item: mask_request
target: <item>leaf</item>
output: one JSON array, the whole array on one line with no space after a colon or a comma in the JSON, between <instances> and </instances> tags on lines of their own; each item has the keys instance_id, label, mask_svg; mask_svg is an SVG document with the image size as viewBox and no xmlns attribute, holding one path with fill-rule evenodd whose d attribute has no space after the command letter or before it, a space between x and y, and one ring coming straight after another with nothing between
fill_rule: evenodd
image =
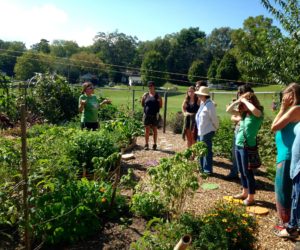
<instances>
[{"instance_id":1,"label":"leaf","mask_svg":"<svg viewBox=\"0 0 300 250\"><path fill-rule=\"evenodd\" d=\"M201 188L204 190L210 190L219 189L219 185L215 183L205 183L201 185Z\"/></svg>"}]
</instances>

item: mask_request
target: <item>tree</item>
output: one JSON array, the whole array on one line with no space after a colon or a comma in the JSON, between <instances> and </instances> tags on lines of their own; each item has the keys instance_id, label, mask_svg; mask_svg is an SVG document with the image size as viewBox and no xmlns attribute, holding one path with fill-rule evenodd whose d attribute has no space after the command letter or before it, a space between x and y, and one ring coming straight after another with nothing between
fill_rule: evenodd
<instances>
[{"instance_id":1,"label":"tree","mask_svg":"<svg viewBox=\"0 0 300 250\"><path fill-rule=\"evenodd\" d=\"M32 50L38 52L48 54L50 53L50 48L49 41L45 39L41 39L40 42L33 45L31 47Z\"/></svg>"},{"instance_id":2,"label":"tree","mask_svg":"<svg viewBox=\"0 0 300 250\"><path fill-rule=\"evenodd\" d=\"M217 69L216 79L217 78L219 80L224 80L228 81L233 80L238 80L240 75L236 65L236 60L234 56L230 53L228 51L224 56L219 65Z\"/></svg>"},{"instance_id":3,"label":"tree","mask_svg":"<svg viewBox=\"0 0 300 250\"><path fill-rule=\"evenodd\" d=\"M166 73L164 72L166 68L164 58L158 52L154 51L151 51L146 54L141 66L141 70L142 80L144 84L148 82L149 81L154 81L157 85L161 85L167 81L166 77Z\"/></svg>"},{"instance_id":4,"label":"tree","mask_svg":"<svg viewBox=\"0 0 300 250\"><path fill-rule=\"evenodd\" d=\"M124 68L131 67L133 63L136 56L136 49L138 40L136 37L128 36L123 33L118 33L120 32L116 31L112 33L99 32L94 39L95 41L91 47L91 51L97 54L102 61L106 64L111 64L108 66L111 81L120 82L122 76L125 71Z\"/></svg>"},{"instance_id":5,"label":"tree","mask_svg":"<svg viewBox=\"0 0 300 250\"><path fill-rule=\"evenodd\" d=\"M36 72L41 73L43 73L47 71L50 67L50 63L49 58L42 55L34 52L28 51L21 56L17 58L17 62L15 66L14 71L16 75L16 78L20 80L27 80L34 76Z\"/></svg>"},{"instance_id":6,"label":"tree","mask_svg":"<svg viewBox=\"0 0 300 250\"><path fill-rule=\"evenodd\" d=\"M233 47L232 44L231 37L232 29L228 27L221 27L223 28L214 29L211 33L207 38L206 41L206 45L208 50L212 55L214 59L216 59L221 60L226 52Z\"/></svg>"},{"instance_id":7,"label":"tree","mask_svg":"<svg viewBox=\"0 0 300 250\"><path fill-rule=\"evenodd\" d=\"M286 31L288 31L291 36L292 37L299 41L300 39L300 17L299 19L300 5L299 0L273 0L274 4L273 3L272 5L270 0L261 0L262 3L267 10L277 19L278 19L282 26Z\"/></svg>"},{"instance_id":8,"label":"tree","mask_svg":"<svg viewBox=\"0 0 300 250\"><path fill-rule=\"evenodd\" d=\"M277 41L283 37L278 27L272 25L272 19L261 16L256 17L250 17L245 20L243 25L243 29L234 30L232 33L232 40L234 47L232 51L238 61L237 65L240 72L242 80L246 81L250 81L266 83L271 83L270 73L273 69L269 66L271 65L270 60L272 60L272 55L270 56L269 52Z\"/></svg>"},{"instance_id":9,"label":"tree","mask_svg":"<svg viewBox=\"0 0 300 250\"><path fill-rule=\"evenodd\" d=\"M79 47L77 43L73 41L61 40L54 40L52 44L50 45L51 55L55 56L56 57L68 58L72 56L74 54L79 52Z\"/></svg>"},{"instance_id":10,"label":"tree","mask_svg":"<svg viewBox=\"0 0 300 250\"><path fill-rule=\"evenodd\" d=\"M103 62L94 54L85 52L78 52L80 53L73 54L70 59L70 60L72 67L78 68L81 74L91 73L94 74L98 74L100 70L104 70Z\"/></svg>"},{"instance_id":11,"label":"tree","mask_svg":"<svg viewBox=\"0 0 300 250\"><path fill-rule=\"evenodd\" d=\"M26 51L26 47L24 43L20 42L5 42L0 40L0 71L4 72L9 76L14 76L14 68L17 61L17 58L23 54Z\"/></svg>"},{"instance_id":12,"label":"tree","mask_svg":"<svg viewBox=\"0 0 300 250\"><path fill-rule=\"evenodd\" d=\"M215 83L217 82L216 78L217 76L217 72L218 66L219 64L217 60L213 60L208 70L207 76L210 82Z\"/></svg>"},{"instance_id":13,"label":"tree","mask_svg":"<svg viewBox=\"0 0 300 250\"><path fill-rule=\"evenodd\" d=\"M206 75L206 70L205 72L204 62L200 60L195 60L191 65L188 72L188 78L190 82L195 82L200 79L199 78L207 76Z\"/></svg>"},{"instance_id":14,"label":"tree","mask_svg":"<svg viewBox=\"0 0 300 250\"><path fill-rule=\"evenodd\" d=\"M166 36L170 39L171 48L169 54L166 59L167 69L168 72L172 72L169 77L170 77L170 81L176 81L178 84L178 81L188 81L187 76L189 68L193 61L198 59L203 61L206 66L207 62L206 60L205 39L205 33L197 28L190 28L188 29L182 29L179 33L173 34L170 36Z\"/></svg>"}]
</instances>

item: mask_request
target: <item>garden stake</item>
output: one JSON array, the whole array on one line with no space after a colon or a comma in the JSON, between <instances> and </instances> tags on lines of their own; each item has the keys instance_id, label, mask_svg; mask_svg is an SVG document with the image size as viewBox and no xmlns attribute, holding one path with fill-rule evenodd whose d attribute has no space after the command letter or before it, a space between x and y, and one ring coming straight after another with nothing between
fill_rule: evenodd
<instances>
[{"instance_id":1,"label":"garden stake","mask_svg":"<svg viewBox=\"0 0 300 250\"><path fill-rule=\"evenodd\" d=\"M187 249L187 247L191 244L192 240L192 239L191 235L186 235L184 236L183 236L174 248L174 250L183 250Z\"/></svg>"}]
</instances>

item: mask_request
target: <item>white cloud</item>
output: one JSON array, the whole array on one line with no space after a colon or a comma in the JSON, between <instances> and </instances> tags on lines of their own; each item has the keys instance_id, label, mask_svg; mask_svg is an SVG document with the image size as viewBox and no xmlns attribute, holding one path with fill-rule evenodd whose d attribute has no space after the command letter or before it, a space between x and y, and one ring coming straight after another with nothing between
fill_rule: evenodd
<instances>
[{"instance_id":1,"label":"white cloud","mask_svg":"<svg viewBox=\"0 0 300 250\"><path fill-rule=\"evenodd\" d=\"M91 27L80 27L71 20L67 12L51 4L36 5L31 7L26 6L26 1L24 1L24 5L18 4L4 0L0 0L0 7L1 11L0 20L0 39L7 41L21 41L25 43L27 47L40 41L40 39L46 39L51 42L55 39L72 40L77 42L81 46L89 45L93 42L92 38L96 35L96 31Z\"/></svg>"}]
</instances>

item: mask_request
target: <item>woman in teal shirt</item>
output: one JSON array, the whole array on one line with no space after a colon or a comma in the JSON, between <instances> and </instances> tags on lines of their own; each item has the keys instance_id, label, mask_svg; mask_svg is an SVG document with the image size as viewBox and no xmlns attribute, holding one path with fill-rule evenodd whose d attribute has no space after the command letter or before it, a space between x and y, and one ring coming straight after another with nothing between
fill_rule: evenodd
<instances>
[{"instance_id":1,"label":"woman in teal shirt","mask_svg":"<svg viewBox=\"0 0 300 250\"><path fill-rule=\"evenodd\" d=\"M292 147L295 137L294 128L300 120L300 86L295 83L291 83L283 92L283 97L280 109L272 124L271 131L276 132L275 137L277 152L276 167L275 190L276 204L278 216L280 220L280 224L275 226L275 229L280 230L284 229L289 221L290 220L291 208L292 179L290 177L290 169L292 154Z\"/></svg>"},{"instance_id":2,"label":"woman in teal shirt","mask_svg":"<svg viewBox=\"0 0 300 250\"><path fill-rule=\"evenodd\" d=\"M263 119L263 108L254 93L248 92L241 96L238 100L230 104L227 108L227 112L241 116L240 127L238 132L236 136L236 148L235 152L238 168L241 175L242 193L234 196L234 198L238 199L242 199L244 204L248 206L253 205L255 202L254 198L255 190L255 180L253 170L248 167L248 151L246 145L250 147L256 146L256 137L261 126ZM238 106L238 111L234 110L237 104Z\"/></svg>"},{"instance_id":3,"label":"woman in teal shirt","mask_svg":"<svg viewBox=\"0 0 300 250\"><path fill-rule=\"evenodd\" d=\"M99 101L94 93L94 88L92 83L90 82L85 82L82 86L82 94L79 98L79 112L82 113L81 118L81 128L84 129L92 130L96 130L99 128L98 115L98 109L104 104L111 103L111 101L106 99L102 102L99 105Z\"/></svg>"}]
</instances>

